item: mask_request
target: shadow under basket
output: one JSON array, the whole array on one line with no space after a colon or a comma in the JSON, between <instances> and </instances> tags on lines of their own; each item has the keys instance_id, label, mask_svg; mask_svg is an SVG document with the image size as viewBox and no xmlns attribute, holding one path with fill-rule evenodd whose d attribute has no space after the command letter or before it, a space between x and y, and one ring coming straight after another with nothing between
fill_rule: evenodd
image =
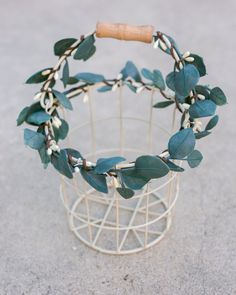
<instances>
[{"instance_id":1,"label":"shadow under basket","mask_svg":"<svg viewBox=\"0 0 236 295\"><path fill-rule=\"evenodd\" d=\"M156 244L164 237L170 227L174 208L179 192L179 173L171 171L166 177L152 180L140 190L136 191L134 196L130 199L124 199L116 191L112 177L108 177L108 194L100 193L87 184L78 172L71 181L63 176L61 179L60 192L62 200L68 214L69 227L76 237L90 247L103 253L112 254L127 254L139 252ZM87 146L83 145L84 149L90 148L91 152L85 155L86 159L96 160L97 158L121 155L130 161L143 154L153 154L152 151L165 144L172 133L155 122L153 114L153 95L152 97L147 118L138 117L125 113L121 94L118 98L118 116L115 112L108 118L104 114L95 116L94 109L98 110L90 94L89 102L81 106L88 109L89 121L82 123L71 131L69 138L70 146L78 144L78 138L90 137L86 139ZM175 116L175 108L171 125L173 130ZM143 109L138 103L138 110ZM104 137L108 137L104 142Z\"/></svg>"}]
</instances>

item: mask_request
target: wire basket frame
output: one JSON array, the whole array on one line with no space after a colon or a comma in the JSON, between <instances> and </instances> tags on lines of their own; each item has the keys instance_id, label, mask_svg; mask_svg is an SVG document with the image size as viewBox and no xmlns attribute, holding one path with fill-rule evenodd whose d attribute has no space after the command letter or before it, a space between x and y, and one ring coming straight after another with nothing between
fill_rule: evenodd
<instances>
[{"instance_id":1,"label":"wire basket frame","mask_svg":"<svg viewBox=\"0 0 236 295\"><path fill-rule=\"evenodd\" d=\"M76 237L91 248L106 254L127 254L139 252L152 246L160 241L165 235L170 227L173 214L173 210L179 193L179 173L171 171L166 177L159 179L153 180L146 185L140 190L130 199L124 199L117 193L112 176L108 181L108 186L109 190L108 194L101 193L90 187L78 173L71 181L61 176L60 194L64 205L68 214L69 227ZM94 159L114 155L119 155L124 156L129 160L134 160L136 155L148 154L152 154L153 145L158 132L166 135L169 137L174 128L175 122L175 116L176 108L173 113L170 131L153 121L153 104L154 92L151 90L148 118L142 118L134 116L128 116L124 114L125 106L125 101L122 94L122 86L118 91L118 109L117 114L107 117L96 118L91 91L94 86L90 86L88 103L89 121L84 122L75 128L70 132L69 141L73 138L78 138L77 134L86 128L90 129L91 139L91 152L84 156L88 159ZM126 136L125 127L132 123L133 124L139 124L137 129L142 125L146 129L147 139L146 149L126 144ZM96 134L99 124L101 124L100 128L104 128L102 124L104 121L106 126L114 126L115 121L117 126L116 133L111 134L118 137L117 146L112 142L111 148L104 148L98 147L97 143Z\"/></svg>"}]
</instances>

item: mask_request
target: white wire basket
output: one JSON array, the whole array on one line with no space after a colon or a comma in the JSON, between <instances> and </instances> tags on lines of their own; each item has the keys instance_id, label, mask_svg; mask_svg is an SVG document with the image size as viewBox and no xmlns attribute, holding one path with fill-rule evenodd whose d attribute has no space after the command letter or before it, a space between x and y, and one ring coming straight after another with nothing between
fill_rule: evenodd
<instances>
[{"instance_id":1,"label":"white wire basket","mask_svg":"<svg viewBox=\"0 0 236 295\"><path fill-rule=\"evenodd\" d=\"M90 247L103 253L120 255L134 253L144 250L158 243L166 234L170 227L173 215L173 211L179 192L179 173L171 171L166 177L153 180L140 190L130 199L123 199L116 191L112 178L108 183L109 193L105 194L99 192L89 186L78 173L72 180L62 177L61 179L60 192L62 200L68 214L69 227L78 239ZM90 119L83 122L71 131L69 136L70 146L77 145L87 151L90 146L90 152L85 155L86 159L94 160L101 157L120 155L131 161L139 155L146 154L157 154L160 147L165 145L174 128L175 114L175 109L172 109L173 115L164 113L163 120L167 118L167 123L165 128L158 122L162 119L156 115L157 110L153 110L154 92L151 92L150 98L142 94L136 95L127 90L124 100L121 86L117 97L116 93L100 94L96 98L91 85L88 103L84 104L80 102L81 113L86 117L86 110ZM132 111L130 107L132 99L134 103Z\"/></svg>"}]
</instances>

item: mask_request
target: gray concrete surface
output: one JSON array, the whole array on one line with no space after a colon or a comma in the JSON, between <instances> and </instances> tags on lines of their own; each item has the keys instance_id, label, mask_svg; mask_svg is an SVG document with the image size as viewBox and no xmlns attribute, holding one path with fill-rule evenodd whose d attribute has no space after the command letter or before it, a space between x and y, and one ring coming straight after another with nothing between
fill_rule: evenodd
<instances>
[{"instance_id":1,"label":"gray concrete surface","mask_svg":"<svg viewBox=\"0 0 236 295\"><path fill-rule=\"evenodd\" d=\"M122 294L175 295L179 294L198 295L236 295L236 225L235 210L236 206L235 117L236 113L235 100L235 76L236 44L235 37L236 21L235 16L236 4L235 0L217 1L210 0L202 1L185 0L152 1L78 1L46 0L36 1L10 1L0 0L0 75L1 79L0 138L0 186L1 194L0 217L0 295L88 295ZM167 237L157 246L143 253L122 257L106 256L89 249L77 240L68 230L64 209L59 198L58 191L59 178L51 168L46 172L42 169L36 154L24 147L22 139L22 130L15 127L15 119L20 109L31 102L31 98L34 88L23 85L23 81L34 71L55 63L55 58L52 54L52 45L59 39L70 36L78 36L94 28L97 20L128 22L134 24L150 24L176 38L181 47L200 54L205 57L209 75L205 80L212 84L221 86L227 94L230 103L219 110L220 122L213 135L199 144L205 158L201 166L195 170L188 170L182 180L180 197L176 207L174 223ZM93 71L113 75L121 68L127 59L133 59L138 65L158 67L167 73L171 66L160 52L153 52L134 42L125 48L115 41L99 42L100 49L93 61L88 63L88 68ZM71 248L77 246L76 251Z\"/></svg>"}]
</instances>

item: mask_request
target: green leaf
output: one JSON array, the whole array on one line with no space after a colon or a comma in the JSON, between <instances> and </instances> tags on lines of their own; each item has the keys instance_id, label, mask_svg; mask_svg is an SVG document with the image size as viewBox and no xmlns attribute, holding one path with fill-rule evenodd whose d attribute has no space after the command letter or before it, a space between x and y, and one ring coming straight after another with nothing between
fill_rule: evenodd
<instances>
[{"instance_id":1,"label":"green leaf","mask_svg":"<svg viewBox=\"0 0 236 295\"><path fill-rule=\"evenodd\" d=\"M105 78L103 75L91 73L85 72L83 73L79 73L76 75L74 77L79 80L84 81L84 82L93 84L98 82L102 82L106 79Z\"/></svg>"},{"instance_id":2,"label":"green leaf","mask_svg":"<svg viewBox=\"0 0 236 295\"><path fill-rule=\"evenodd\" d=\"M96 166L94 170L95 173L100 174L106 173L108 171L116 165L121 162L126 160L125 158L121 157L112 157L108 158L101 158L97 160Z\"/></svg>"},{"instance_id":3,"label":"green leaf","mask_svg":"<svg viewBox=\"0 0 236 295\"><path fill-rule=\"evenodd\" d=\"M65 89L65 87L66 87L68 83L70 78L69 75L69 65L67 60L66 60L64 65L62 75L62 79L61 79L63 83Z\"/></svg>"},{"instance_id":4,"label":"green leaf","mask_svg":"<svg viewBox=\"0 0 236 295\"><path fill-rule=\"evenodd\" d=\"M181 130L175 134L171 137L168 144L168 148L170 156L170 158L175 159L182 159L184 158L194 150L195 144L195 137L192 129L191 128L187 128Z\"/></svg>"},{"instance_id":5,"label":"green leaf","mask_svg":"<svg viewBox=\"0 0 236 295\"><path fill-rule=\"evenodd\" d=\"M154 76L153 73L148 69L144 68L141 70L141 74L147 79L153 81L154 80Z\"/></svg>"},{"instance_id":6,"label":"green leaf","mask_svg":"<svg viewBox=\"0 0 236 295\"><path fill-rule=\"evenodd\" d=\"M183 172L185 170L183 168L177 165L171 161L169 160L168 159L166 163L167 165L171 171L179 172Z\"/></svg>"},{"instance_id":7,"label":"green leaf","mask_svg":"<svg viewBox=\"0 0 236 295\"><path fill-rule=\"evenodd\" d=\"M135 169L138 173L140 175L148 179L159 178L165 176L167 173L168 175L169 170L168 166L158 157L148 155L144 155L137 158L135 162Z\"/></svg>"},{"instance_id":8,"label":"green leaf","mask_svg":"<svg viewBox=\"0 0 236 295\"><path fill-rule=\"evenodd\" d=\"M58 128L57 128L53 126L54 133L55 137L55 140L58 141L59 139L63 140L65 139L67 135L69 130L69 126L67 122L63 119L60 118L60 119L62 123L60 127Z\"/></svg>"},{"instance_id":9,"label":"green leaf","mask_svg":"<svg viewBox=\"0 0 236 295\"><path fill-rule=\"evenodd\" d=\"M195 137L196 139L200 139L209 135L210 134L212 133L210 132L205 130L197 133L195 133Z\"/></svg>"},{"instance_id":10,"label":"green leaf","mask_svg":"<svg viewBox=\"0 0 236 295\"><path fill-rule=\"evenodd\" d=\"M201 85L196 85L195 89L197 93L197 94L201 94L205 96L206 99L210 98L209 97L209 91L207 86Z\"/></svg>"},{"instance_id":11,"label":"green leaf","mask_svg":"<svg viewBox=\"0 0 236 295\"><path fill-rule=\"evenodd\" d=\"M65 151L66 151L68 155L70 155L75 158L79 159L79 158L83 159L83 158L79 151L76 150L71 148L66 148Z\"/></svg>"},{"instance_id":12,"label":"green leaf","mask_svg":"<svg viewBox=\"0 0 236 295\"><path fill-rule=\"evenodd\" d=\"M219 87L216 87L212 89L210 93L210 98L216 105L221 106L227 103L227 99L224 93Z\"/></svg>"},{"instance_id":13,"label":"green leaf","mask_svg":"<svg viewBox=\"0 0 236 295\"><path fill-rule=\"evenodd\" d=\"M214 115L214 114L216 110L216 105L213 101L206 99L204 100L198 100L193 104L190 106L189 111L190 117L193 119L197 118L206 117Z\"/></svg>"},{"instance_id":14,"label":"green leaf","mask_svg":"<svg viewBox=\"0 0 236 295\"><path fill-rule=\"evenodd\" d=\"M19 114L17 120L17 126L19 126L24 123L24 122L26 119L28 113L29 107L25 107Z\"/></svg>"},{"instance_id":15,"label":"green leaf","mask_svg":"<svg viewBox=\"0 0 236 295\"><path fill-rule=\"evenodd\" d=\"M37 103L32 104L29 108L28 110L26 120L27 118L27 117L31 115L33 113L40 111L44 111L44 110L41 106L40 102L35 102Z\"/></svg>"},{"instance_id":16,"label":"green leaf","mask_svg":"<svg viewBox=\"0 0 236 295\"><path fill-rule=\"evenodd\" d=\"M52 70L52 68L46 68L44 69L39 71L34 74L29 78L27 79L25 83L28 84L35 84L40 83L46 81L50 73L46 75L42 75L43 72L47 70Z\"/></svg>"},{"instance_id":17,"label":"green leaf","mask_svg":"<svg viewBox=\"0 0 236 295\"><path fill-rule=\"evenodd\" d=\"M196 86L198 82L200 77L199 73L197 69L194 65L188 64L184 66L183 69L178 72L174 72L174 77L173 75L174 83L174 88L177 93L182 96L186 96L190 94L188 93ZM169 86L168 87L171 89Z\"/></svg>"},{"instance_id":18,"label":"green leaf","mask_svg":"<svg viewBox=\"0 0 236 295\"><path fill-rule=\"evenodd\" d=\"M141 82L141 77L137 68L132 61L128 61L125 66L123 70L121 72L122 74L124 79L128 78L126 77L131 77L137 82Z\"/></svg>"},{"instance_id":19,"label":"green leaf","mask_svg":"<svg viewBox=\"0 0 236 295\"><path fill-rule=\"evenodd\" d=\"M126 199L129 199L133 197L134 195L134 191L128 188L123 187L120 187L116 188L116 189L121 196Z\"/></svg>"},{"instance_id":20,"label":"green leaf","mask_svg":"<svg viewBox=\"0 0 236 295\"><path fill-rule=\"evenodd\" d=\"M66 38L68 39L63 39L59 41L56 42L54 46L54 53L56 56L60 56L64 54L66 50L67 50L78 40L74 38Z\"/></svg>"},{"instance_id":21,"label":"green leaf","mask_svg":"<svg viewBox=\"0 0 236 295\"><path fill-rule=\"evenodd\" d=\"M168 87L169 88L173 91L175 92L176 91L175 86L175 72L173 72L169 73L166 77L166 83Z\"/></svg>"},{"instance_id":22,"label":"green leaf","mask_svg":"<svg viewBox=\"0 0 236 295\"><path fill-rule=\"evenodd\" d=\"M193 152L189 154L187 158L187 161L190 167L193 168L197 167L199 165L203 158L202 154L199 152L201 151L195 150L193 151L191 151Z\"/></svg>"},{"instance_id":23,"label":"green leaf","mask_svg":"<svg viewBox=\"0 0 236 295\"><path fill-rule=\"evenodd\" d=\"M135 87L132 85L128 83L126 84L132 92L136 93L136 87Z\"/></svg>"},{"instance_id":24,"label":"green leaf","mask_svg":"<svg viewBox=\"0 0 236 295\"><path fill-rule=\"evenodd\" d=\"M38 150L41 160L41 162L45 165L45 169L47 166L49 162L50 164L50 159L51 161L49 154L48 156L46 146L45 144Z\"/></svg>"},{"instance_id":25,"label":"green leaf","mask_svg":"<svg viewBox=\"0 0 236 295\"><path fill-rule=\"evenodd\" d=\"M103 193L108 193L108 189L106 181L106 177L105 175L97 174L92 170L90 171L88 171L83 168L80 169L81 174L85 181L86 181L94 188L98 191L102 192Z\"/></svg>"},{"instance_id":26,"label":"green leaf","mask_svg":"<svg viewBox=\"0 0 236 295\"><path fill-rule=\"evenodd\" d=\"M214 128L217 124L219 120L219 116L217 115L216 115L212 118L211 118L207 125L206 124L205 130L210 130Z\"/></svg>"},{"instance_id":27,"label":"green leaf","mask_svg":"<svg viewBox=\"0 0 236 295\"><path fill-rule=\"evenodd\" d=\"M112 86L106 85L104 86L103 86L97 89L98 92L104 92L111 91L112 90Z\"/></svg>"},{"instance_id":28,"label":"green leaf","mask_svg":"<svg viewBox=\"0 0 236 295\"><path fill-rule=\"evenodd\" d=\"M86 61L92 56L94 55L96 51L96 47L93 45L88 52L84 55L84 59L82 60Z\"/></svg>"},{"instance_id":29,"label":"green leaf","mask_svg":"<svg viewBox=\"0 0 236 295\"><path fill-rule=\"evenodd\" d=\"M189 64L191 64L195 66L197 69L200 75L200 77L202 77L206 75L206 68L204 63L203 58L195 54L192 54L189 56L194 58L194 61ZM188 65L189 63L190 62L185 61Z\"/></svg>"},{"instance_id":30,"label":"green leaf","mask_svg":"<svg viewBox=\"0 0 236 295\"><path fill-rule=\"evenodd\" d=\"M139 174L135 168L129 168L127 169L122 169L120 172L121 178L122 180L128 188L135 190L138 190L142 188L150 179L142 176Z\"/></svg>"},{"instance_id":31,"label":"green leaf","mask_svg":"<svg viewBox=\"0 0 236 295\"><path fill-rule=\"evenodd\" d=\"M73 178L72 170L68 162L67 154L65 150L61 150L59 154L59 155L53 153L51 157L51 162L55 169L61 173L63 175L71 179L72 178Z\"/></svg>"},{"instance_id":32,"label":"green leaf","mask_svg":"<svg viewBox=\"0 0 236 295\"><path fill-rule=\"evenodd\" d=\"M50 120L52 117L44 111L37 111L39 112L35 112L29 115L26 120L27 122L27 123L36 125L38 126Z\"/></svg>"},{"instance_id":33,"label":"green leaf","mask_svg":"<svg viewBox=\"0 0 236 295\"><path fill-rule=\"evenodd\" d=\"M67 85L73 85L77 83L78 83L78 79L77 79L74 77L69 77L67 83Z\"/></svg>"},{"instance_id":34,"label":"green leaf","mask_svg":"<svg viewBox=\"0 0 236 295\"><path fill-rule=\"evenodd\" d=\"M34 131L29 129L25 129L24 132L24 143L33 149L39 150L43 145L45 140L45 136L40 133Z\"/></svg>"},{"instance_id":35,"label":"green leaf","mask_svg":"<svg viewBox=\"0 0 236 295\"><path fill-rule=\"evenodd\" d=\"M74 55L74 59L78 60L82 60L86 61L88 59L95 53L96 49L95 45L94 47L95 39L93 35L90 35L82 41L79 45L77 50Z\"/></svg>"},{"instance_id":36,"label":"green leaf","mask_svg":"<svg viewBox=\"0 0 236 295\"><path fill-rule=\"evenodd\" d=\"M175 102L173 101L161 101L163 102L159 102L154 105L153 106L153 107L158 108L164 108L168 107L168 106L173 104Z\"/></svg>"},{"instance_id":37,"label":"green leaf","mask_svg":"<svg viewBox=\"0 0 236 295\"><path fill-rule=\"evenodd\" d=\"M52 89L53 93L57 99L60 103L61 105L70 110L74 110L73 109L72 105L70 101L66 96L65 94L60 92L56 90L53 90Z\"/></svg>"},{"instance_id":38,"label":"green leaf","mask_svg":"<svg viewBox=\"0 0 236 295\"><path fill-rule=\"evenodd\" d=\"M165 82L161 72L158 70L154 70L153 73L153 81L155 86L161 90L165 90Z\"/></svg>"}]
</instances>

